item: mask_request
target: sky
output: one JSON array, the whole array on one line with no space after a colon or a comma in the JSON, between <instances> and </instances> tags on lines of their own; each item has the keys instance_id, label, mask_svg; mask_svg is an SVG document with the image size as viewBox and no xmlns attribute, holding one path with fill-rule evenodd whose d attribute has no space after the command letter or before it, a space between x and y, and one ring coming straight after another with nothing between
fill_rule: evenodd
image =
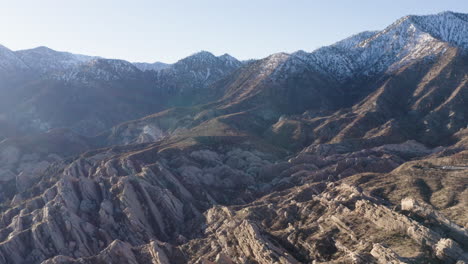
<instances>
[{"instance_id":1,"label":"sky","mask_svg":"<svg viewBox=\"0 0 468 264\"><path fill-rule=\"evenodd\" d=\"M153 62L158 61L171 63L202 50L209 51L216 55L228 53L239 59L262 58L277 52L293 52L299 50L311 51L322 46L328 45L362 31L382 29L401 17L411 14L423 15L437 13L448 10L458 12L468 13L468 1L464 0L348 0L231 0L165 0L22 0L0 0L0 44L13 50L17 50L45 46L56 50L112 58L123 59L133 62Z\"/></svg>"}]
</instances>

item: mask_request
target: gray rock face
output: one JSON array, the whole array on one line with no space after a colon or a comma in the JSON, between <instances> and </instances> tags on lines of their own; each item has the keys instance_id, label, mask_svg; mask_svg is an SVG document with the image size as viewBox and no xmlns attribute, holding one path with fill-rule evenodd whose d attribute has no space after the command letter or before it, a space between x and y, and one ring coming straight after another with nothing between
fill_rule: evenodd
<instances>
[{"instance_id":1,"label":"gray rock face","mask_svg":"<svg viewBox=\"0 0 468 264\"><path fill-rule=\"evenodd\" d=\"M117 261L114 255L124 255L131 251L130 247L147 243L153 238L177 244L186 241L187 237L196 236L199 231L190 228L207 208L215 204L241 203L248 186L253 185L260 167L270 163L266 154L237 149L221 153L205 149L197 150L187 153L180 152L171 154L158 153L156 149L147 150L147 154L127 152L130 156L124 157L121 153L110 150L93 155L79 158L65 166L52 182L48 179L43 179L34 185L39 191L39 195L28 192L19 192L14 199L15 208L1 214L0 230L3 234L0 249L0 259L5 263L36 263L58 255L80 258L100 253L97 258L106 261ZM140 155L149 155L147 162L141 163ZM56 263L68 258L60 257L49 261ZM128 263L140 263L135 261L130 253ZM36 169L46 164L39 162ZM17 248L15 253L11 252L12 247ZM123 240L127 242L112 242L116 240Z\"/></svg>"},{"instance_id":2,"label":"gray rock face","mask_svg":"<svg viewBox=\"0 0 468 264\"><path fill-rule=\"evenodd\" d=\"M408 256L426 247L441 260L453 263L457 260L463 260L462 248L449 238L444 238L417 222L382 205L379 200L369 196L357 188L347 185L336 185L330 184L326 187L315 185L303 186L292 190L285 196L272 196L263 198L254 204L241 207L234 210L224 207L211 208L205 215L207 220L206 238L195 240L183 247L196 256L191 260L195 263L204 259L214 261L221 253L224 259L237 263L243 263L249 259L254 259L259 263L301 263L315 261L331 261L338 262L346 260L355 263L405 263ZM398 233L402 236L395 241L383 241L383 237L391 236Z\"/></svg>"}]
</instances>

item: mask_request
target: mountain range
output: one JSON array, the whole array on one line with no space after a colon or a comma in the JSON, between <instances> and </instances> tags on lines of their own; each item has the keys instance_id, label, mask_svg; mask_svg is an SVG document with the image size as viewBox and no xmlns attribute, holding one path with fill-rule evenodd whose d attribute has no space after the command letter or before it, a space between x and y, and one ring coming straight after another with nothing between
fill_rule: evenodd
<instances>
[{"instance_id":1,"label":"mountain range","mask_svg":"<svg viewBox=\"0 0 468 264\"><path fill-rule=\"evenodd\" d=\"M44 264L93 263L455 263L468 263L468 14L445 12L433 15L403 17L381 31L366 31L310 52L278 53L259 60L240 61L228 54L217 56L203 50L175 63L138 63L55 51L46 47L17 51L0 46L0 263L40 263Z\"/></svg>"}]
</instances>

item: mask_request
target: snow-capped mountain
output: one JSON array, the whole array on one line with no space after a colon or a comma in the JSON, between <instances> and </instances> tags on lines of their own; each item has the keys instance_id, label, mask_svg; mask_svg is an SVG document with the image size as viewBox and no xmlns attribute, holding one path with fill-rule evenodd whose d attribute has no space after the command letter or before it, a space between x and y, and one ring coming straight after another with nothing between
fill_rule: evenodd
<instances>
[{"instance_id":1,"label":"snow-capped mountain","mask_svg":"<svg viewBox=\"0 0 468 264\"><path fill-rule=\"evenodd\" d=\"M89 87L89 97L96 97L96 93L104 91L101 95L105 97L119 86L122 90L123 100L127 103L130 97L126 90L144 94L150 101L144 111L159 109L163 106L182 106L204 103L210 100L224 98L226 105L233 105L256 98L246 104L253 106L265 102L285 101L296 102L293 108L288 102L280 107L296 112L308 109L312 103L324 109L336 106L336 97L343 97L344 89L353 90L353 98L341 99L351 101L356 100L367 93L363 89L373 89L371 83L366 83L367 87L360 89L352 88L353 83L347 88L349 82L383 76L387 73L393 73L412 62L432 61L452 47L464 50L468 48L468 15L450 12L446 12L435 15L403 17L383 30L362 32L329 46L318 49L312 52L298 51L292 54L278 53L261 60L242 62L227 54L216 56L206 51L201 51L172 64L152 63L132 63L122 60L115 60L55 51L45 47L14 52L0 45L0 72L33 72L29 80L40 77L45 87L27 87L23 90L16 90L27 95L18 94L15 99L4 97L4 101L15 105L20 98L35 97L40 90L53 83L58 86ZM45 96L40 104L49 105ZM78 97L82 90L75 90ZM129 86L137 90L127 89ZM31 112L38 112L32 108Z\"/></svg>"},{"instance_id":2,"label":"snow-capped mountain","mask_svg":"<svg viewBox=\"0 0 468 264\"><path fill-rule=\"evenodd\" d=\"M133 63L136 67L143 71L157 71L170 67L170 64L163 63L161 62L149 63L139 62L135 62L137 63Z\"/></svg>"},{"instance_id":3,"label":"snow-capped mountain","mask_svg":"<svg viewBox=\"0 0 468 264\"><path fill-rule=\"evenodd\" d=\"M73 81L79 81L86 82L94 80L105 81L109 81L125 79L136 79L141 72L136 66L129 62L123 60L107 59L94 59L76 65L76 66L66 70L53 75L53 78L58 80Z\"/></svg>"},{"instance_id":4,"label":"snow-capped mountain","mask_svg":"<svg viewBox=\"0 0 468 264\"><path fill-rule=\"evenodd\" d=\"M449 44L463 49L468 49L468 15L454 12L444 12L434 15L418 16L414 15L403 17L382 31L367 31L355 35L329 46L323 47L309 53L301 51L290 54L288 59L278 66L276 73L283 75L288 72L302 71L306 69L318 71L332 78L342 82L358 76L370 76L388 71L392 71L415 60L440 54ZM96 65L97 57L61 52L44 47L18 51L14 52L2 46L0 46L0 67L4 69L29 69L43 74L54 73L54 78L61 74L65 75L58 79L68 79L74 76L79 76L78 71L83 70L88 71L91 65ZM151 63L132 63L135 67L142 71L158 71L158 82L165 82L173 76L185 76L181 79L189 78L197 82L209 82L242 66L244 64L228 54L217 57L207 51L202 51L172 64L167 64L159 62ZM102 76L107 79L116 77L101 72L96 73L96 77ZM126 68L131 69L130 65L126 63ZM114 65L118 68L123 65Z\"/></svg>"},{"instance_id":5,"label":"snow-capped mountain","mask_svg":"<svg viewBox=\"0 0 468 264\"><path fill-rule=\"evenodd\" d=\"M379 87L377 80L383 80L414 64L425 65L435 62L449 50L464 53L467 48L465 41L468 36L466 15L449 12L445 12L436 15L422 16L407 16L400 19L381 31L368 31L355 35L329 46L318 49L312 52L299 51L291 54L281 53L271 55L266 58L244 66L238 71L228 77L228 81L220 83L217 89L225 91L221 108L257 107L263 104L273 104L281 109L277 112L291 111L296 113L307 110L321 111L351 105ZM269 116L273 111L268 111ZM265 107L272 110L270 106Z\"/></svg>"},{"instance_id":6,"label":"snow-capped mountain","mask_svg":"<svg viewBox=\"0 0 468 264\"><path fill-rule=\"evenodd\" d=\"M299 51L291 54L289 59L280 68L294 71L302 69L299 65L306 68L316 70L332 77L339 81L344 81L361 76L370 76L385 72L390 72L416 60L432 57L444 52L448 46L454 46L463 49L468 49L468 15L450 12L445 12L434 15L420 16L407 16L400 19L382 31L369 31L358 34L338 42L330 46L320 48L310 53Z\"/></svg>"},{"instance_id":7,"label":"snow-capped mountain","mask_svg":"<svg viewBox=\"0 0 468 264\"><path fill-rule=\"evenodd\" d=\"M205 51L201 51L183 59L177 62L169 68L173 71L177 71L180 72L190 70L195 74L201 74L206 73L206 75L215 74L214 70L221 73L235 69L241 66L243 64L233 57L228 54L223 55L218 57L209 52Z\"/></svg>"},{"instance_id":8,"label":"snow-capped mountain","mask_svg":"<svg viewBox=\"0 0 468 264\"><path fill-rule=\"evenodd\" d=\"M195 96L204 97L199 90L221 79L243 64L227 54L217 57L207 52L198 53L158 71L143 71L134 64L127 61L79 55L63 52L58 52L45 47L15 52L3 47L0 50L0 83L14 83L14 85L0 85L0 91L3 91L0 103L0 112L24 131L42 131L57 127L68 127L81 134L89 135L98 133L117 123L143 116L161 110L165 107L178 106L190 100L195 103Z\"/></svg>"},{"instance_id":9,"label":"snow-capped mountain","mask_svg":"<svg viewBox=\"0 0 468 264\"><path fill-rule=\"evenodd\" d=\"M445 12L434 15L418 16L410 16L406 18L409 20L417 27L421 30L440 40L450 43L455 46L465 48L463 49L468 49L468 14L465 14L453 12Z\"/></svg>"},{"instance_id":10,"label":"snow-capped mountain","mask_svg":"<svg viewBox=\"0 0 468 264\"><path fill-rule=\"evenodd\" d=\"M28 66L20 59L16 56L14 52L7 48L1 45L0 46L0 70L3 71L8 71L23 70L28 69Z\"/></svg>"},{"instance_id":11,"label":"snow-capped mountain","mask_svg":"<svg viewBox=\"0 0 468 264\"><path fill-rule=\"evenodd\" d=\"M228 54L226 54L216 57L211 53L206 51L202 51L191 55L173 64L169 64L160 62L150 63L139 62L133 63L136 67L143 71L158 71L171 68L186 68L190 67L195 66L203 70L209 66L219 65L224 66L231 66L235 68L239 67L242 63L235 58Z\"/></svg>"},{"instance_id":12,"label":"snow-capped mountain","mask_svg":"<svg viewBox=\"0 0 468 264\"><path fill-rule=\"evenodd\" d=\"M67 52L61 52L53 50L47 47L42 46L32 49L16 51L16 56L33 70L43 74L61 72L84 64L88 62L97 58L92 56L80 55Z\"/></svg>"},{"instance_id":13,"label":"snow-capped mountain","mask_svg":"<svg viewBox=\"0 0 468 264\"><path fill-rule=\"evenodd\" d=\"M204 87L218 80L244 65L242 63L233 57L227 54L218 57L207 51L201 51L183 59L175 63L164 69L157 71L156 78L157 86L163 89L182 91L200 87Z\"/></svg>"},{"instance_id":14,"label":"snow-capped mountain","mask_svg":"<svg viewBox=\"0 0 468 264\"><path fill-rule=\"evenodd\" d=\"M66 81L79 81L86 82L94 80L108 81L131 78L135 78L135 74L140 73L139 69L131 63L123 60L111 59L107 59L99 57L75 54L67 52L61 52L53 50L47 47L38 47L38 48L16 51L15 53L20 60L24 62L30 69L43 75L43 78Z\"/></svg>"},{"instance_id":15,"label":"snow-capped mountain","mask_svg":"<svg viewBox=\"0 0 468 264\"><path fill-rule=\"evenodd\" d=\"M153 63L132 63L123 60L107 59L99 57L75 54L67 52L59 52L46 47L40 47L26 50L12 51L5 47L0 46L0 68L4 71L17 71L21 69L40 74L42 78L69 81L86 81L95 80L108 81L122 79L134 79L143 76L147 77L153 75L157 86L166 89L177 88L178 83L195 87L206 86L228 74L243 65L240 61L227 54L217 57L210 53L205 51L194 54L173 64L167 64L159 62ZM149 70L148 74L141 73Z\"/></svg>"}]
</instances>

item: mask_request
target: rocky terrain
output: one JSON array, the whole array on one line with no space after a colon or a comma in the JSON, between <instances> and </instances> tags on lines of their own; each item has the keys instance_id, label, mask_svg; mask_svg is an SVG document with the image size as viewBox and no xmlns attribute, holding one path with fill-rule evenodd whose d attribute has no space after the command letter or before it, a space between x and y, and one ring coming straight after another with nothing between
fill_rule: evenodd
<instances>
[{"instance_id":1,"label":"rocky terrain","mask_svg":"<svg viewBox=\"0 0 468 264\"><path fill-rule=\"evenodd\" d=\"M310 52L278 53L263 59L241 62L228 55L216 56L208 52L200 52L173 64L128 62L54 51L44 47L22 51L13 51L0 46L0 251L0 263L13 264L175 263L220 264L245 263L468 263L468 15L450 12L434 15L404 17L382 31L360 33L333 45Z\"/></svg>"}]
</instances>

